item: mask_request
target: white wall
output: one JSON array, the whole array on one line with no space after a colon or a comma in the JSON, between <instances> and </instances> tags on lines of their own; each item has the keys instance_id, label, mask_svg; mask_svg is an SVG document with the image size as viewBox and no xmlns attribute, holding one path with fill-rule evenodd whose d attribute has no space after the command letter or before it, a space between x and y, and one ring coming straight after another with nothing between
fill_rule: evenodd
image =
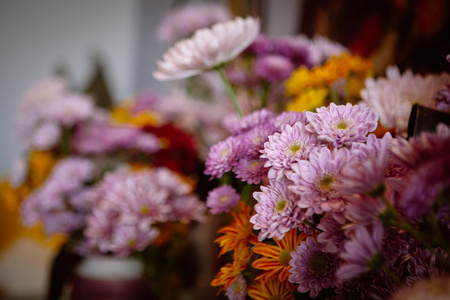
<instances>
[{"instance_id":1,"label":"white wall","mask_svg":"<svg viewBox=\"0 0 450 300\"><path fill-rule=\"evenodd\" d=\"M36 82L52 74L57 65L61 65L68 69L71 83L77 87L83 88L91 71L91 56L98 51L108 67L108 78L114 95L119 98L127 97L133 92L135 79L137 30L138 0L41 0L37 1L25 0L0 0L0 166L0 174L8 173L11 159L19 152L19 146L13 131L14 117L24 92Z\"/></svg>"}]
</instances>

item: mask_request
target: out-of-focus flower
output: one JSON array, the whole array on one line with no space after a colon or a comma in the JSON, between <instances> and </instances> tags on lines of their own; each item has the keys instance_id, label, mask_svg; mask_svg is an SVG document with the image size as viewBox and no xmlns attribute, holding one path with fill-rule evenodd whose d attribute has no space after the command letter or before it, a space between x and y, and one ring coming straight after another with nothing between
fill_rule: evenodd
<instances>
[{"instance_id":1,"label":"out-of-focus flower","mask_svg":"<svg viewBox=\"0 0 450 300\"><path fill-rule=\"evenodd\" d=\"M225 212L230 212L231 209L236 206L240 199L240 195L237 192L232 186L224 184L217 188L211 190L208 194L206 205L209 207L209 211L213 214L217 214Z\"/></svg>"},{"instance_id":2,"label":"out-of-focus flower","mask_svg":"<svg viewBox=\"0 0 450 300\"><path fill-rule=\"evenodd\" d=\"M341 258L347 262L343 265L337 270L336 276L342 280L348 280L368 271L378 270L384 265L384 258L382 252L383 234L384 236L383 225L378 221L371 229L365 227L361 227L356 230L352 239L347 241L344 246L344 251L341 255Z\"/></svg>"},{"instance_id":3,"label":"out-of-focus flower","mask_svg":"<svg viewBox=\"0 0 450 300\"><path fill-rule=\"evenodd\" d=\"M436 92L443 88L450 80L450 75L446 73L438 74L431 74L424 76L413 74L410 69L401 74L398 68L394 66L389 66L386 71L386 78L379 78L377 79L367 78L365 87L361 92L361 96L363 100L361 104L370 107L379 114L380 122L383 127L387 129L395 129L396 134L402 136L406 136L407 127L412 105L416 103L427 107L434 108L435 104L433 98Z\"/></svg>"},{"instance_id":4,"label":"out-of-focus flower","mask_svg":"<svg viewBox=\"0 0 450 300\"><path fill-rule=\"evenodd\" d=\"M209 3L191 3L176 7L163 17L164 18L158 27L156 33L159 40L166 43L169 43L182 38L189 38L196 30L210 26L218 22L223 22L232 18L231 12L224 6L211 2Z\"/></svg>"},{"instance_id":5,"label":"out-of-focus flower","mask_svg":"<svg viewBox=\"0 0 450 300\"><path fill-rule=\"evenodd\" d=\"M157 62L159 70L153 73L154 77L159 80L169 80L185 78L196 75L219 66L233 59L249 46L258 35L260 28L260 24L259 20L252 17L242 18L238 17L233 20L214 24L211 29L200 29L196 31L191 39L183 40L178 42L163 55L164 60Z\"/></svg>"},{"instance_id":6,"label":"out-of-focus flower","mask_svg":"<svg viewBox=\"0 0 450 300\"><path fill-rule=\"evenodd\" d=\"M300 112L307 111L314 111L315 109L324 105L329 92L326 88L309 88L291 101L286 107L287 110L292 111Z\"/></svg>"},{"instance_id":7,"label":"out-of-focus flower","mask_svg":"<svg viewBox=\"0 0 450 300\"><path fill-rule=\"evenodd\" d=\"M292 268L290 270L291 274L289 278L289 281L298 285L297 290L302 293L309 292L310 297L314 298L324 289L333 287L337 285L338 281L335 274L338 264L337 254L325 252L324 253L322 244L318 243L311 237L307 237L306 241L304 241L291 253L292 259L289 263Z\"/></svg>"},{"instance_id":8,"label":"out-of-focus flower","mask_svg":"<svg viewBox=\"0 0 450 300\"><path fill-rule=\"evenodd\" d=\"M277 55L267 55L257 59L255 70L256 74L266 81L271 82L282 81L288 78L293 70L293 65L288 59L283 56Z\"/></svg>"},{"instance_id":9,"label":"out-of-focus flower","mask_svg":"<svg viewBox=\"0 0 450 300\"><path fill-rule=\"evenodd\" d=\"M210 286L219 286L221 290L225 289L226 290L237 280L246 267L245 263L243 264L240 263L236 261L232 262L234 263L228 263L224 266L220 268L220 270L212 281Z\"/></svg>"}]
</instances>

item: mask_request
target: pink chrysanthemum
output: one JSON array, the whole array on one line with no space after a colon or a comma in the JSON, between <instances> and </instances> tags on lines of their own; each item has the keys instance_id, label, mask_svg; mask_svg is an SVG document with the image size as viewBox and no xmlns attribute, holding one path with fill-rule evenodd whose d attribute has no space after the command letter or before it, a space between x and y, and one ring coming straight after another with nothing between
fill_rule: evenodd
<instances>
[{"instance_id":1,"label":"pink chrysanthemum","mask_svg":"<svg viewBox=\"0 0 450 300\"><path fill-rule=\"evenodd\" d=\"M193 221L202 222L205 220L205 216L206 208L205 204L199 199L197 195L186 195L182 196L171 198L170 203L172 210L169 216L169 220L174 221L178 221L185 224L189 223Z\"/></svg>"},{"instance_id":2,"label":"pink chrysanthemum","mask_svg":"<svg viewBox=\"0 0 450 300\"><path fill-rule=\"evenodd\" d=\"M316 136L305 130L305 124L299 122L291 126L287 124L283 126L281 133L276 133L268 137L269 141L264 144L264 150L261 151L261 157L268 160L265 165L266 167L270 167L276 170L280 170L282 172L277 172L277 178L284 170L289 171L291 168L291 164L300 160L308 159L310 151L316 147L317 147L318 143Z\"/></svg>"},{"instance_id":3,"label":"pink chrysanthemum","mask_svg":"<svg viewBox=\"0 0 450 300\"><path fill-rule=\"evenodd\" d=\"M271 135L275 133L276 129L272 122L267 124L261 125L256 126L243 134L238 138L242 138L247 145L248 145L247 152L246 156L257 158L259 158L261 154L261 151L264 147L265 142L268 140Z\"/></svg>"},{"instance_id":4,"label":"pink chrysanthemum","mask_svg":"<svg viewBox=\"0 0 450 300\"><path fill-rule=\"evenodd\" d=\"M185 78L202 73L204 71L209 70L233 59L252 43L259 33L260 29L260 23L258 19L251 17L244 18L237 17L233 20L214 24L211 29L205 28L197 30L190 39L182 40L178 42L163 55L164 60L157 62L159 69L153 74L156 79L161 80L169 80Z\"/></svg>"},{"instance_id":5,"label":"pink chrysanthemum","mask_svg":"<svg viewBox=\"0 0 450 300\"><path fill-rule=\"evenodd\" d=\"M323 217L321 218L320 222L317 226L318 230L319 229L323 231L317 236L317 241L323 244L325 252L336 253L341 251L343 247L343 243L346 238L341 226L345 223L345 219L341 221L341 218L334 218L332 213L328 213Z\"/></svg>"},{"instance_id":6,"label":"pink chrysanthemum","mask_svg":"<svg viewBox=\"0 0 450 300\"><path fill-rule=\"evenodd\" d=\"M219 178L225 173L231 170L236 164L238 159L244 156L247 150L247 145L240 140L232 136L231 136L226 139L212 146L205 163L206 168L204 172L207 175L211 175L211 178L215 177Z\"/></svg>"},{"instance_id":7,"label":"pink chrysanthemum","mask_svg":"<svg viewBox=\"0 0 450 300\"><path fill-rule=\"evenodd\" d=\"M148 228L144 231L133 225L121 224L115 228L111 236L111 240L109 244L103 250L114 252L116 256L121 257L125 257L136 251L140 251L144 250L147 246L153 242L159 234L159 230L155 228Z\"/></svg>"},{"instance_id":8,"label":"pink chrysanthemum","mask_svg":"<svg viewBox=\"0 0 450 300\"><path fill-rule=\"evenodd\" d=\"M306 127L307 130L313 133L317 133L319 139L327 142L337 147L350 144L353 142L365 142L367 138L367 134L377 128L378 115L370 109L348 103L345 105L340 105L338 106L332 103L327 107L316 108L318 113L306 112L306 116L309 122L309 123Z\"/></svg>"},{"instance_id":9,"label":"pink chrysanthemum","mask_svg":"<svg viewBox=\"0 0 450 300\"><path fill-rule=\"evenodd\" d=\"M209 207L209 211L213 214L219 214L225 212L230 212L231 209L236 206L240 199L240 195L237 192L232 186L225 184L221 185L221 186L211 190L208 194L206 205Z\"/></svg>"},{"instance_id":10,"label":"pink chrysanthemum","mask_svg":"<svg viewBox=\"0 0 450 300\"><path fill-rule=\"evenodd\" d=\"M276 128L281 131L282 126L285 124L292 126L296 123L299 122L306 124L306 116L305 112L285 111L281 113L281 114L274 118L273 122Z\"/></svg>"},{"instance_id":11,"label":"pink chrysanthemum","mask_svg":"<svg viewBox=\"0 0 450 300\"><path fill-rule=\"evenodd\" d=\"M227 289L225 293L229 300L244 300L246 299L247 291L247 284L245 278L240 274L237 278Z\"/></svg>"},{"instance_id":12,"label":"pink chrysanthemum","mask_svg":"<svg viewBox=\"0 0 450 300\"><path fill-rule=\"evenodd\" d=\"M246 132L257 126L262 125L266 125L271 122L273 118L273 114L270 110L266 109L262 109L255 111L239 120L237 122L231 129L233 134L237 134Z\"/></svg>"},{"instance_id":13,"label":"pink chrysanthemum","mask_svg":"<svg viewBox=\"0 0 450 300\"><path fill-rule=\"evenodd\" d=\"M340 279L344 281L351 279L365 272L377 270L381 268L384 262L384 258L382 252L382 248L384 231L381 222L377 222L370 230L365 227L361 227L356 230L353 237L345 243L344 247L345 251L341 254L341 258L347 262L336 271L336 276Z\"/></svg>"},{"instance_id":14,"label":"pink chrysanthemum","mask_svg":"<svg viewBox=\"0 0 450 300\"><path fill-rule=\"evenodd\" d=\"M324 289L331 288L337 285L338 281L335 275L338 263L337 254L326 252L324 252L323 245L315 241L312 237L308 237L306 241L302 241L295 251L291 252L292 258L289 263L292 268L290 270L291 274L288 281L298 285L297 290L301 293L305 293L309 291L309 297L314 298Z\"/></svg>"},{"instance_id":15,"label":"pink chrysanthemum","mask_svg":"<svg viewBox=\"0 0 450 300\"><path fill-rule=\"evenodd\" d=\"M193 34L196 30L210 26L218 22L223 22L232 19L232 14L226 7L215 3L197 3L195 4L191 2L187 4L178 6L171 10L164 18L158 27L156 33L159 41L167 43L183 38L187 38Z\"/></svg>"},{"instance_id":16,"label":"pink chrysanthemum","mask_svg":"<svg viewBox=\"0 0 450 300\"><path fill-rule=\"evenodd\" d=\"M265 167L266 160L264 159L248 157L245 157L240 159L232 171L236 174L236 178L240 178L242 182L246 182L249 184L258 184L268 175L269 168Z\"/></svg>"},{"instance_id":17,"label":"pink chrysanthemum","mask_svg":"<svg viewBox=\"0 0 450 300\"><path fill-rule=\"evenodd\" d=\"M450 76L448 73L436 74L431 74L424 76L413 74L412 70L407 70L402 75L396 66L389 66L386 70L386 78L380 78L376 79L370 78L366 79L365 87L361 92L362 101L361 104L371 108L378 113L381 125L387 129L395 129L397 136L406 136L409 117L413 104L417 103L424 106L434 108L434 102L433 97L436 92L445 86L450 80Z\"/></svg>"},{"instance_id":18,"label":"pink chrysanthemum","mask_svg":"<svg viewBox=\"0 0 450 300\"><path fill-rule=\"evenodd\" d=\"M257 239L261 241L267 238L271 238L276 237L279 241L284 237L285 233L294 228L298 228L304 219L304 215L300 208L297 205L299 197L289 191L288 186L289 182L285 179L284 181L272 181L270 186L261 186L261 192L255 192L253 195L258 202L255 206L256 214L250 218L250 222L254 224L254 229L259 229L260 231Z\"/></svg>"},{"instance_id":19,"label":"pink chrysanthemum","mask_svg":"<svg viewBox=\"0 0 450 300\"><path fill-rule=\"evenodd\" d=\"M255 73L259 76L264 80L268 82L273 82L282 81L288 78L291 74L294 69L294 67L290 60L284 56L272 54L273 55L266 55L262 57L258 58L255 67Z\"/></svg>"},{"instance_id":20,"label":"pink chrysanthemum","mask_svg":"<svg viewBox=\"0 0 450 300\"><path fill-rule=\"evenodd\" d=\"M335 191L333 185L340 181L339 177L339 173L343 166L350 163L357 158L350 155L350 151L345 148L336 148L331 151L327 148L316 148L310 154L309 160L302 160L291 165L293 173L287 173L287 177L295 183L289 187L292 191L300 196L299 207L307 209L307 214L310 215L314 213L319 214L325 211L334 211L338 212L343 210L344 201L337 196Z\"/></svg>"}]
</instances>

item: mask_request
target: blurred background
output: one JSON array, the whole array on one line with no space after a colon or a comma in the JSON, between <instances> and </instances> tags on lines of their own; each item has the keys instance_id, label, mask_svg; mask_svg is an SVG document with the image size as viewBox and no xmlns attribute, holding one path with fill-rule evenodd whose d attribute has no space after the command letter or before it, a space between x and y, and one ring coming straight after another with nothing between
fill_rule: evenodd
<instances>
[{"instance_id":1,"label":"blurred background","mask_svg":"<svg viewBox=\"0 0 450 300\"><path fill-rule=\"evenodd\" d=\"M37 1L15 0L0 0L0 135L1 139L0 158L0 174L8 174L14 160L21 152L14 130L14 119L23 95L31 85L55 73L63 73L75 90L85 90L95 77L101 76L111 99L115 102L123 101L137 92L146 91L164 92L170 89L170 83L162 83L155 80L151 74L156 68L156 62L170 45L159 42L156 35L156 29L167 12L178 5L197 1L163 0L43 0ZM403 70L410 68L419 73L449 71L448 65L441 62L450 51L449 4L447 0L380 0L368 1L346 0L333 1L271 0L224 0L219 2L226 6L236 15L258 15L261 19L264 33L270 36L305 34L311 37L316 34L324 35L343 44L362 56L373 58L375 65L375 75L383 74L387 64L396 64ZM31 238L11 239L14 232L4 225L9 221L4 209L0 219L0 290L0 299L41 299L45 293L48 267L55 254L51 245Z\"/></svg>"}]
</instances>

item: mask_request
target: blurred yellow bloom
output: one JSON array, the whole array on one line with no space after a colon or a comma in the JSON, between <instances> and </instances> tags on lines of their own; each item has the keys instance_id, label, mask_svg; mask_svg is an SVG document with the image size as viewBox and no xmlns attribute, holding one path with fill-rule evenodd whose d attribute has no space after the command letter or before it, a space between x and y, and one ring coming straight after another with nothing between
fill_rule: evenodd
<instances>
[{"instance_id":1,"label":"blurred yellow bloom","mask_svg":"<svg viewBox=\"0 0 450 300\"><path fill-rule=\"evenodd\" d=\"M37 188L48 176L50 174L53 167L57 161L57 157L55 157L54 153L50 151L31 151L29 158L29 175L31 182L32 188Z\"/></svg>"},{"instance_id":2,"label":"blurred yellow bloom","mask_svg":"<svg viewBox=\"0 0 450 300\"><path fill-rule=\"evenodd\" d=\"M111 113L111 118L116 122L121 123L132 124L140 127L149 126L158 126L162 124L161 117L156 112L148 110L139 112L135 114L131 114L129 109L125 105L120 107L116 107Z\"/></svg>"},{"instance_id":3,"label":"blurred yellow bloom","mask_svg":"<svg viewBox=\"0 0 450 300\"><path fill-rule=\"evenodd\" d=\"M291 111L295 111L299 112L306 111L314 111L318 107L320 107L324 105L327 98L329 92L327 88L310 88L304 92L299 95L287 105L286 110Z\"/></svg>"}]
</instances>

